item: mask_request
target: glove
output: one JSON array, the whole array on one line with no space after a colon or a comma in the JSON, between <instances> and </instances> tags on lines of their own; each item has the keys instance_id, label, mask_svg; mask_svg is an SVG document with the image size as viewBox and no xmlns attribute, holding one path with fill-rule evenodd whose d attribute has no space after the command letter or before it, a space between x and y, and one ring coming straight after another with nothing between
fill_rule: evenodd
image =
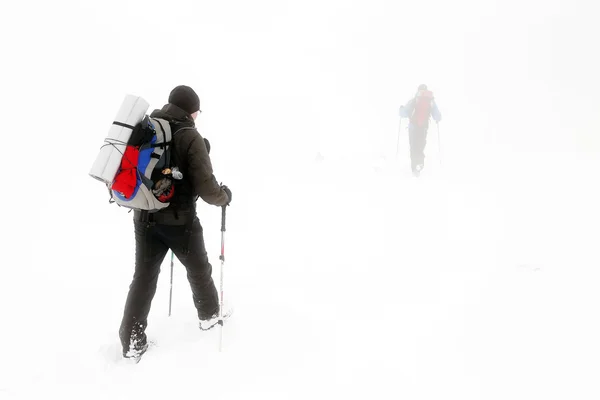
<instances>
[{"instance_id":1,"label":"glove","mask_svg":"<svg viewBox=\"0 0 600 400\"><path fill-rule=\"evenodd\" d=\"M228 201L226 205L229 206L230 203L232 199L232 193L230 189L225 185L222 185L221 187L223 191L227 194L228 198Z\"/></svg>"},{"instance_id":2,"label":"glove","mask_svg":"<svg viewBox=\"0 0 600 400\"><path fill-rule=\"evenodd\" d=\"M209 139L203 138L206 148L208 153L210 154L210 142L207 140Z\"/></svg>"}]
</instances>

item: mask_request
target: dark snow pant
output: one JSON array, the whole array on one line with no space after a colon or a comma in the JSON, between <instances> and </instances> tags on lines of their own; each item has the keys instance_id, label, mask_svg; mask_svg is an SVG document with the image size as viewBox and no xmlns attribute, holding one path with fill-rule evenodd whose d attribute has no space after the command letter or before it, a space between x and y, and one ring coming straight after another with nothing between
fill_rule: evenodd
<instances>
[{"instance_id":1,"label":"dark snow pant","mask_svg":"<svg viewBox=\"0 0 600 400\"><path fill-rule=\"evenodd\" d=\"M163 225L148 221L134 220L136 248L135 259L135 270L132 282L129 289L119 334L124 354L130 349L130 345L136 349L144 347L147 341L145 331L152 300L155 294L161 264L170 248L187 270L187 277L192 290L194 304L196 308L200 319L208 319L219 311L218 294L212 278L212 267L208 259L203 237L203 230L197 217L194 217L193 222L183 225Z\"/></svg>"},{"instance_id":2,"label":"dark snow pant","mask_svg":"<svg viewBox=\"0 0 600 400\"><path fill-rule=\"evenodd\" d=\"M418 165L424 166L425 153L424 152L425 148L427 139L428 127L426 126L420 127L411 124L409 127L409 141L410 147L411 167L414 172Z\"/></svg>"}]
</instances>

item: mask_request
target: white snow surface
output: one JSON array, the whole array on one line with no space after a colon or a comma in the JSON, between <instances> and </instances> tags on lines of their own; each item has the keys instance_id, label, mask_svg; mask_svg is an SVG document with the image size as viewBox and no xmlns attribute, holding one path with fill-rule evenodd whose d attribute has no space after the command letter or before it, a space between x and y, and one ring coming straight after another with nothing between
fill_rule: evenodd
<instances>
[{"instance_id":1,"label":"white snow surface","mask_svg":"<svg viewBox=\"0 0 600 400\"><path fill-rule=\"evenodd\" d=\"M131 0L118 2L32 2L9 6L0 33L6 61L1 74L4 145L4 167L2 264L0 279L0 400L169 398L268 399L456 399L465 400L600 399L599 251L600 221L598 99L600 63L590 51L599 32L585 1L483 1L427 2L355 1L161 2ZM133 269L134 239L131 213L108 202L107 188L87 175L125 93L138 94L160 109L171 89L178 84L189 84L200 93L202 111L196 126L212 143L211 156L217 179L232 187L233 202L226 212L224 298L236 311L223 328L223 350L219 352L219 329L200 332L183 266L175 261L172 316L168 316L170 257L165 258L149 319L148 336L155 344L136 366L123 361L117 334ZM422 82L433 89L444 119L430 128L425 169L418 180L410 175L405 121L399 128L398 109ZM220 209L200 202L198 209L217 286L220 278ZM132 21L163 20L143 33ZM428 33L414 37L424 21L415 15L427 15Z\"/></svg>"}]
</instances>

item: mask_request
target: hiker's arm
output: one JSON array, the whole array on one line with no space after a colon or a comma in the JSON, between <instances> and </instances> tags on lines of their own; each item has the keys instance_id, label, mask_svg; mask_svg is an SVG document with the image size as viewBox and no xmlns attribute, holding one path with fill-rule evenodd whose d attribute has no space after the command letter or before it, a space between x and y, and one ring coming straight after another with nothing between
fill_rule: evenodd
<instances>
[{"instance_id":1,"label":"hiker's arm","mask_svg":"<svg viewBox=\"0 0 600 400\"><path fill-rule=\"evenodd\" d=\"M212 165L210 159L204 140L199 134L192 141L188 149L188 171L193 189L194 196L200 196L206 202L211 205L222 206L227 204L229 199L226 193L218 183L213 173Z\"/></svg>"},{"instance_id":2,"label":"hiker's arm","mask_svg":"<svg viewBox=\"0 0 600 400\"><path fill-rule=\"evenodd\" d=\"M439 110L435 101L433 101L431 113L432 118L437 122L440 122L441 120L441 113Z\"/></svg>"},{"instance_id":3,"label":"hiker's arm","mask_svg":"<svg viewBox=\"0 0 600 400\"><path fill-rule=\"evenodd\" d=\"M400 107L400 111L399 114L401 118L407 118L411 115L414 108L414 99L412 99L405 105Z\"/></svg>"}]
</instances>

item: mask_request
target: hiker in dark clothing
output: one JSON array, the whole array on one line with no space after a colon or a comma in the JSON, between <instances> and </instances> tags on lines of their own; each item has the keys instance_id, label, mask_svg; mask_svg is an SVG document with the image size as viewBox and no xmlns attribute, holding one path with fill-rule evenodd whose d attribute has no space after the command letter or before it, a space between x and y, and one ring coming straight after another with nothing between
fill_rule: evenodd
<instances>
[{"instance_id":1,"label":"hiker in dark clothing","mask_svg":"<svg viewBox=\"0 0 600 400\"><path fill-rule=\"evenodd\" d=\"M126 302L119 332L124 357L137 357L145 352L147 345L146 328L152 300L156 290L160 267L170 248L187 270L187 275L192 291L194 304L197 310L201 329L208 329L218 323L219 307L218 295L212 277L212 267L208 259L203 237L203 230L196 213L196 201L199 197L209 204L217 206L229 205L232 195L227 186L219 185L214 175L207 147L208 143L196 130L194 122L200 112L200 103L198 95L188 86L177 86L170 94L168 102L162 109L153 111L151 117L164 119L169 122L173 135L171 152L174 162L184 176L181 180L174 180L175 189L173 198L168 207L153 213L145 211L134 211L135 244L135 271Z\"/></svg>"},{"instance_id":2,"label":"hiker in dark clothing","mask_svg":"<svg viewBox=\"0 0 600 400\"><path fill-rule=\"evenodd\" d=\"M400 118L409 118L409 140L411 159L411 168L414 176L418 176L423 168L425 156L424 152L426 144L430 116L437 122L441 121L441 114L434 99L432 92L428 90L426 85L420 85L416 95L405 105L400 107Z\"/></svg>"}]
</instances>

